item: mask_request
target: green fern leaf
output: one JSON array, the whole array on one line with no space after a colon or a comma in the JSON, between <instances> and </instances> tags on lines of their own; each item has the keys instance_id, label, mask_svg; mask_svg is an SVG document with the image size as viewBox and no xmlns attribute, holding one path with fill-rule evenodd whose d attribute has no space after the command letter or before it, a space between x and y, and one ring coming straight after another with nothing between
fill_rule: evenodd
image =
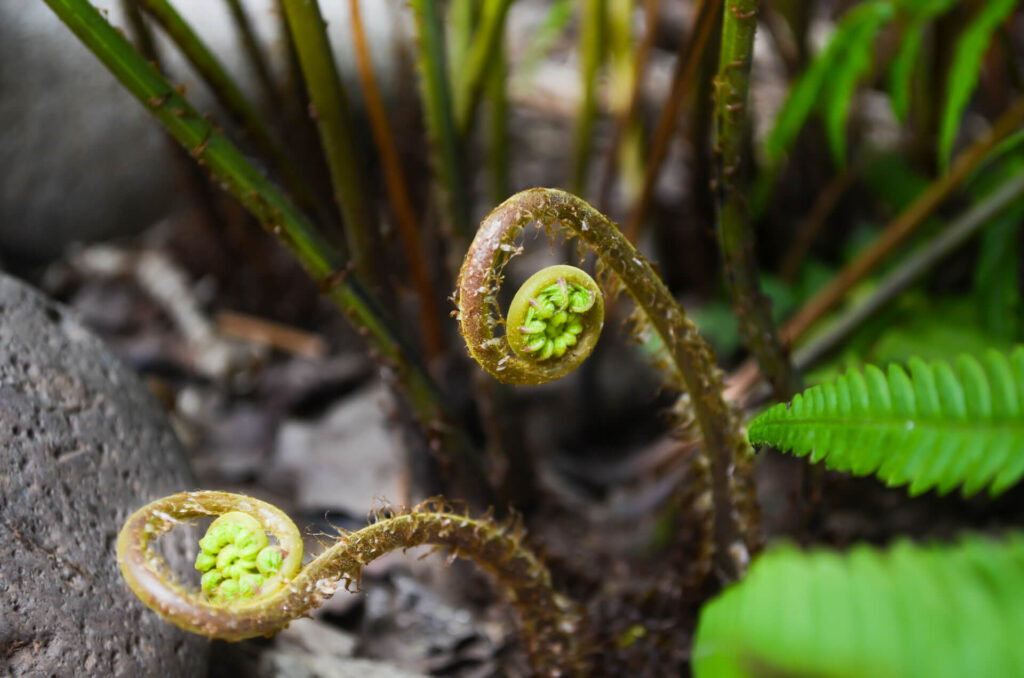
<instances>
[{"instance_id":1,"label":"green fern leaf","mask_svg":"<svg viewBox=\"0 0 1024 678\"><path fill-rule=\"evenodd\" d=\"M889 89L893 111L900 121L905 121L908 113L911 93L911 81L914 68L922 46L925 28L928 23L954 6L954 0L926 0L922 2L904 3L905 7L912 13L901 39L899 49L890 66L889 75Z\"/></svg>"},{"instance_id":2,"label":"green fern leaf","mask_svg":"<svg viewBox=\"0 0 1024 678\"><path fill-rule=\"evenodd\" d=\"M892 3L882 3L865 14L864 20L854 23L846 39L844 54L833 66L825 82L823 94L820 100L823 107L827 133L833 158L839 166L845 166L847 153L846 129L850 106L858 83L873 65L874 43L878 33L895 15Z\"/></svg>"},{"instance_id":3,"label":"green fern leaf","mask_svg":"<svg viewBox=\"0 0 1024 678\"><path fill-rule=\"evenodd\" d=\"M903 541L884 553L863 545L844 555L826 551L803 553L792 547L777 547L755 561L745 579L702 608L692 658L696 678L735 678L779 675L856 678L959 678L963 676L999 676L1009 678L1024 676L1024 535L1014 535L1001 543L981 538L969 538L954 546L916 546Z\"/></svg>"},{"instance_id":4,"label":"green fern leaf","mask_svg":"<svg viewBox=\"0 0 1024 678\"><path fill-rule=\"evenodd\" d=\"M981 360L962 355L954 368L941 360L928 365L916 358L909 362L909 375L901 366L890 364L887 375L875 366L867 366L862 373L852 369L834 383L820 384L794 397L791 403L773 406L754 419L748 427L751 444L770 445L816 461L824 460L827 467L860 475L874 474L891 486L910 484L909 493L915 495L936 487L941 494L961 485L964 495L972 495L988 484L991 495L999 494L1024 476L1024 346L1007 355L990 350Z\"/></svg>"},{"instance_id":5,"label":"green fern leaf","mask_svg":"<svg viewBox=\"0 0 1024 678\"><path fill-rule=\"evenodd\" d=\"M939 136L939 159L947 166L963 112L976 85L983 57L988 48L992 32L1002 23L1017 4L1017 0L987 0L978 15L962 33L957 41L952 64L948 77L946 103L943 112Z\"/></svg>"},{"instance_id":6,"label":"green fern leaf","mask_svg":"<svg viewBox=\"0 0 1024 678\"><path fill-rule=\"evenodd\" d=\"M843 63L851 46L863 45L866 36L868 49L879 27L893 15L891 2L868 2L856 7L845 14L823 51L818 55L791 90L766 140L765 151L772 163L777 163L793 143L830 79L834 77L837 69L845 69ZM848 98L852 95L852 87L863 70L854 73L846 72L843 78L853 80ZM845 128L845 115L837 106L835 116L842 119ZM847 100L844 107L848 111L849 101Z\"/></svg>"}]
</instances>

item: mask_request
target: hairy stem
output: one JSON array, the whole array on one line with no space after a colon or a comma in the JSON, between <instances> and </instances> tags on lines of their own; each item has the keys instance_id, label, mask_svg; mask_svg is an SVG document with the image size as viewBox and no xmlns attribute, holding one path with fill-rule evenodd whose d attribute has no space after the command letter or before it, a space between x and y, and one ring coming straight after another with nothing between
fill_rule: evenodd
<instances>
[{"instance_id":1,"label":"hairy stem","mask_svg":"<svg viewBox=\"0 0 1024 678\"><path fill-rule=\"evenodd\" d=\"M777 399L786 400L799 389L797 377L780 340L771 312L770 300L761 292L757 275L754 234L741 180L744 159L743 144L747 128L750 71L759 0L725 0L719 68L715 83L716 109L715 115L716 139L715 145L717 234L722 255L726 282L745 343L758 360L770 382Z\"/></svg>"},{"instance_id":2,"label":"hairy stem","mask_svg":"<svg viewBox=\"0 0 1024 678\"><path fill-rule=\"evenodd\" d=\"M496 579L518 612L531 663L537 676L586 675L581 648L583 618L579 608L552 588L550 573L534 554L523 545L524 532L518 519L500 526L488 516L478 520L455 512L441 499L430 500L408 511L377 510L374 523L358 531L341 533L336 542L302 567L302 540L296 525L276 507L251 497L223 492L185 492L151 502L128 518L118 538L118 560L123 575L134 592L145 604L178 627L216 639L237 640L275 633L294 620L317 608L340 588L359 585L363 566L392 551L426 545L450 548L451 556L472 559ZM186 521L239 512L256 520L275 540L284 557L277 577L265 583L255 597L224 604L211 603L198 593L181 586L150 543Z\"/></svg>"},{"instance_id":3,"label":"hairy stem","mask_svg":"<svg viewBox=\"0 0 1024 678\"><path fill-rule=\"evenodd\" d=\"M376 278L372 257L372 230L373 220L363 177L365 162L358 157L353 126L346 95L337 71L325 24L316 0L284 0L283 5L310 99L311 115L316 121L331 177L335 197L344 223L347 242L356 269L366 280L373 282Z\"/></svg>"},{"instance_id":4,"label":"hairy stem","mask_svg":"<svg viewBox=\"0 0 1024 678\"><path fill-rule=\"evenodd\" d=\"M497 294L503 277L502 270L519 248L516 241L530 222L554 235L559 231L577 239L583 247L595 253L607 279L614 276L636 304L641 314L639 332L652 331L664 345L672 382L686 390L711 463L712 495L715 511L716 552L720 569L728 578L741 572L743 556L736 551L753 550L759 542L753 520L748 521L743 511L736 511L734 470L744 465L750 451L734 413L722 396L721 376L712 350L646 260L605 216L576 196L555 189L535 188L513 195L484 219L464 261L457 288L458 320L471 355L490 373L506 383L539 384L562 375L559 369L522 359L513 352L505 337L495 337L495 329L505 322L497 305Z\"/></svg>"}]
</instances>

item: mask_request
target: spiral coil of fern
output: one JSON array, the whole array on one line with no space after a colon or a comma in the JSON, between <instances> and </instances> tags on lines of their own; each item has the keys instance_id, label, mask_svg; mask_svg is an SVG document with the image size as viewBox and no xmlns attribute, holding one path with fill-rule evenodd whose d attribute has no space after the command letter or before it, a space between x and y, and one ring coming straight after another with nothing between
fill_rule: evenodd
<instances>
[{"instance_id":1,"label":"spiral coil of fern","mask_svg":"<svg viewBox=\"0 0 1024 678\"><path fill-rule=\"evenodd\" d=\"M390 551L424 545L448 546L452 555L472 559L494 576L518 611L526 646L535 674L545 676L586 674L581 644L583 617L576 605L552 589L550 573L522 542L524 534L520 521L499 524L488 516L476 519L454 512L442 499L433 499L407 510L382 509L375 512L375 522L356 532L341 532L337 541L304 566L301 534L287 515L272 505L247 496L215 491L180 493L159 499L137 510L125 523L118 538L117 553L121 571L130 588L147 606L178 627L213 638L236 640L272 634L320 605L341 587L358 586L362 567ZM207 573L226 568L241 579L258 572L261 581L249 578L245 592L220 592L214 584L199 591L182 586L151 544L176 526L201 517L218 517L200 544L197 569L210 563L202 556L219 552ZM258 566L260 557L274 561L265 572ZM240 561L240 540L248 550ZM255 557L255 568L246 564Z\"/></svg>"},{"instance_id":2,"label":"spiral coil of fern","mask_svg":"<svg viewBox=\"0 0 1024 678\"><path fill-rule=\"evenodd\" d=\"M521 327L519 317L504 319L497 300L505 266L521 250L516 241L531 222L553 237L559 233L577 240L581 248L591 251L598 257L598 277L626 291L637 305L636 333L654 332L664 345L670 385L686 391L710 461L711 486L716 550L722 570L731 578L744 568L745 553L758 548L756 511L743 478L734 477L735 472L744 473L750 449L733 410L723 399L721 375L713 352L651 266L610 220L579 197L557 189L533 188L512 196L490 213L481 224L463 262L456 291L457 319L470 355L489 373L506 384L537 385L562 377L577 366L579 350L554 361L540 361L520 356L513 347ZM494 335L500 325L505 325L505 336ZM729 556L742 550L738 559Z\"/></svg>"}]
</instances>

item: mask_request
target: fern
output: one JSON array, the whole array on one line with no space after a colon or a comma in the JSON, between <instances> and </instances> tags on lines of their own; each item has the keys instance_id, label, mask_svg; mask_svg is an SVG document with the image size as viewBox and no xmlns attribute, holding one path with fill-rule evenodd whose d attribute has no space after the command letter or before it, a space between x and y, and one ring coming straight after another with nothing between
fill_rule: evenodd
<instances>
[{"instance_id":1,"label":"fern","mask_svg":"<svg viewBox=\"0 0 1024 678\"><path fill-rule=\"evenodd\" d=\"M869 49L877 32L893 15L891 3L878 1L865 3L851 10L842 18L824 51L818 56L792 89L766 141L766 152L773 163L778 162L795 140L801 128L826 89L826 84L834 77L837 66L844 63L851 52L860 54ZM845 74L843 78L848 84L837 89L847 92L847 100L852 94L853 87L863 72L863 68L844 68ZM829 104L829 110L836 111L830 115L845 121L845 110L849 109L849 100L844 103Z\"/></svg>"},{"instance_id":2,"label":"fern","mask_svg":"<svg viewBox=\"0 0 1024 678\"><path fill-rule=\"evenodd\" d=\"M957 41L948 80L946 102L943 113L939 136L939 158L947 165L963 111L976 85L983 57L988 48L992 32L1002 23L1017 4L1017 0L987 0L977 16L963 32Z\"/></svg>"},{"instance_id":3,"label":"fern","mask_svg":"<svg viewBox=\"0 0 1024 678\"><path fill-rule=\"evenodd\" d=\"M916 546L903 541L884 553L862 545L844 556L826 551L803 553L789 546L773 549L754 563L747 578L704 607L697 628L693 660L694 674L699 678L785 675L851 677L899 677L1024 676L1024 535L1013 535L1002 543L971 537L954 546Z\"/></svg>"},{"instance_id":4,"label":"fern","mask_svg":"<svg viewBox=\"0 0 1024 678\"><path fill-rule=\"evenodd\" d=\"M909 110L911 79L916 62L922 46L926 26L931 21L954 6L954 0L926 0L910 8L911 14L901 40L899 49L890 66L889 75L889 86L892 108L898 119L905 121Z\"/></svg>"},{"instance_id":5,"label":"fern","mask_svg":"<svg viewBox=\"0 0 1024 678\"><path fill-rule=\"evenodd\" d=\"M816 386L795 397L791 403L776 405L755 418L749 426L749 438L754 445L769 444L800 456L809 455L812 463L824 459L827 467L860 475L875 474L891 486L909 484L912 496L936 487L942 494L961 484L964 495L970 495L987 485L994 496L1017 482L1024 473L1024 346L1007 355L990 350L981 360L964 355L956 362L956 370L941 360L928 365L916 358L909 362L910 375L898 365L890 365L887 374L870 365L862 372L851 370L835 382Z\"/></svg>"}]
</instances>

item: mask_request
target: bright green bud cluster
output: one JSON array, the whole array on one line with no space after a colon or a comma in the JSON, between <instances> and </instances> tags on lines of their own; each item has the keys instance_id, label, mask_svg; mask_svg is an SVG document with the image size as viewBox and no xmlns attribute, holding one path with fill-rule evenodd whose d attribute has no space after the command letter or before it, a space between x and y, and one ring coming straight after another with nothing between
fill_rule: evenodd
<instances>
[{"instance_id":1,"label":"bright green bud cluster","mask_svg":"<svg viewBox=\"0 0 1024 678\"><path fill-rule=\"evenodd\" d=\"M265 531L256 519L247 514L239 512L229 512L216 519L199 542L201 550L195 561L195 568L204 573L201 580L202 589L211 600L221 603L250 598L259 592L266 579L278 573L284 559L280 548L270 545Z\"/></svg>"},{"instance_id":2,"label":"bright green bud cluster","mask_svg":"<svg viewBox=\"0 0 1024 678\"><path fill-rule=\"evenodd\" d=\"M557 282L545 287L534 297L529 300L530 307L527 312L524 323L519 329L525 340L525 351L538 361L542 361L552 357L560 357L565 354L567 348L576 344L578 335L583 331L581 315L587 312L595 304L595 295L583 286L575 283L569 283L560 278Z\"/></svg>"}]
</instances>

